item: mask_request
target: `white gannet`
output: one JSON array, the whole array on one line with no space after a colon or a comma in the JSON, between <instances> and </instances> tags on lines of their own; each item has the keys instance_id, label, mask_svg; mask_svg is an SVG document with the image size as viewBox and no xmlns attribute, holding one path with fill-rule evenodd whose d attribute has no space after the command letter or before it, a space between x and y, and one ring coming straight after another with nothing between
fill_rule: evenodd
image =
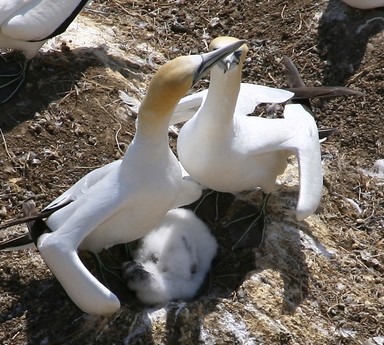
<instances>
[{"instance_id":1,"label":"white gannet","mask_svg":"<svg viewBox=\"0 0 384 345\"><path fill-rule=\"evenodd\" d=\"M186 200L184 193L189 193L192 181L183 179L179 162L168 146L168 132L169 120L174 108L182 96L218 61L241 46L244 42L239 40L218 50L200 55L181 56L161 66L150 82L147 93L139 109L136 133L126 152L122 161L113 162L102 168L96 169L81 179L46 208L45 213L53 207L57 209L43 222L52 232L41 231L41 235L36 239L37 247L46 263L76 305L86 312L93 314L105 314L117 311L120 306L118 298L92 275L81 262L77 252L78 248L98 252L115 244L133 241L145 235L158 225L167 212ZM67 203L61 209L62 203Z\"/></svg>"},{"instance_id":2,"label":"white gannet","mask_svg":"<svg viewBox=\"0 0 384 345\"><path fill-rule=\"evenodd\" d=\"M245 44L236 51L225 58L211 70L210 85L204 102L195 115L180 130L177 148L180 162L193 179L206 187L217 191L235 193L260 187L264 193L271 193L275 186L276 177L284 172L287 165L287 157L294 154L299 158L300 186L299 198L296 209L297 220L303 220L316 210L320 201L322 192L322 174L319 137L317 127L312 115L299 104L286 104L284 112L284 119L271 119L245 116L253 111L258 96L251 97L248 102L237 104L239 93L242 89L241 80L242 68L248 48ZM293 94L282 90L274 90L269 102L280 102L288 100ZM210 47L212 51L238 39L230 37L219 37L212 41ZM268 99L268 91L260 96Z\"/></svg>"},{"instance_id":3,"label":"white gannet","mask_svg":"<svg viewBox=\"0 0 384 345\"><path fill-rule=\"evenodd\" d=\"M384 0L341 0L350 6L355 8L362 9L371 9L380 7L384 7Z\"/></svg>"},{"instance_id":4,"label":"white gannet","mask_svg":"<svg viewBox=\"0 0 384 345\"><path fill-rule=\"evenodd\" d=\"M217 242L206 225L190 210L180 208L169 211L159 226L139 241L140 245L133 254L133 261L126 262L122 265L123 277L130 289L136 291L137 296L143 303L150 304L165 303L171 300L182 299L190 299L195 295L202 284L217 250Z\"/></svg>"},{"instance_id":5,"label":"white gannet","mask_svg":"<svg viewBox=\"0 0 384 345\"><path fill-rule=\"evenodd\" d=\"M0 57L0 104L5 102L11 98L17 91L23 83L30 60L35 56L43 44L49 39L65 31L68 26L74 19L86 4L90 0L67 0L63 1L57 0L0 0L0 48L7 49L15 49L23 52L27 62L21 64L17 62L7 61Z\"/></svg>"}]
</instances>

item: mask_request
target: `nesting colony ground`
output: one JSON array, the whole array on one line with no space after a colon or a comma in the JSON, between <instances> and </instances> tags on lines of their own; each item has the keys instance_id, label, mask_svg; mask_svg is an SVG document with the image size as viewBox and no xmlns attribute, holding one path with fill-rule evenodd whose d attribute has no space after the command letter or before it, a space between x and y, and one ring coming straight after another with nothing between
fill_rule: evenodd
<instances>
[{"instance_id":1,"label":"nesting colony ground","mask_svg":"<svg viewBox=\"0 0 384 345\"><path fill-rule=\"evenodd\" d=\"M339 132L323 145L324 193L318 212L303 222L296 223L293 216L298 191L295 161L281 180L281 185L272 196L269 211L266 240L263 248L231 251L226 232L217 225L211 224L221 246L211 273L199 296L192 301L174 302L150 309L138 303L133 294L123 290L124 302L120 313L107 317L93 318L84 314L72 303L35 250L0 254L0 343L5 344L331 344L382 344L384 335L383 250L384 207L383 200L383 172L374 171L373 164L384 157L383 107L384 101L384 10L360 11L349 8L338 0L325 1L293 0L205 0L201 1L163 0L93 1L65 34L48 43L34 61L26 85L14 100L0 109L0 217L5 220L18 215L25 200L33 198L40 209L91 170L121 157L134 134L134 114L121 98L119 90L138 100L143 97L149 80L160 64L179 55L203 52L213 37L229 34L247 40L250 50L244 73L244 81L279 87L287 86L280 60L285 53L296 63L307 85L340 85L352 87L366 93L366 97L337 99L313 102L319 127L337 127ZM1 233L1 238L7 238L26 229L22 227ZM92 266L93 258L83 255ZM174 135L170 145L176 147Z\"/></svg>"}]
</instances>

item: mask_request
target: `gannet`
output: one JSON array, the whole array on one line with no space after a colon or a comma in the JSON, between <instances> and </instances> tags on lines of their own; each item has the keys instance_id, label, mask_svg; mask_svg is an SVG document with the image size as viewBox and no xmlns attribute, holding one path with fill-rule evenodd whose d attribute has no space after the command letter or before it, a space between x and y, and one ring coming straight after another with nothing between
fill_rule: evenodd
<instances>
[{"instance_id":1,"label":"gannet","mask_svg":"<svg viewBox=\"0 0 384 345\"><path fill-rule=\"evenodd\" d=\"M244 116L253 111L258 96L249 99L249 103L244 102L237 104L239 92L242 90L241 77L242 68L248 48L244 43L237 51L225 58L211 70L210 85L204 102L195 115L181 128L177 144L177 150L180 162L193 179L208 188L222 192L237 193L259 187L266 194L271 193L275 186L276 177L285 171L288 156L296 155L299 161L300 183L299 199L296 208L296 219L303 220L317 209L322 193L322 174L319 137L317 127L312 115L299 104L286 104L284 111L284 119L270 119ZM284 102L293 96L292 92L277 90L271 97L270 102ZM230 37L219 37L212 41L209 49L214 50L238 39ZM270 95L267 91L262 97Z\"/></svg>"},{"instance_id":2,"label":"gannet","mask_svg":"<svg viewBox=\"0 0 384 345\"><path fill-rule=\"evenodd\" d=\"M171 300L182 299L189 299L194 297L204 280L218 247L216 240L210 232L208 227L190 210L180 208L169 211L159 226L142 239L138 248L133 254L133 261L126 262L122 265L123 277L128 287L136 292L137 296L143 303L150 304L166 303Z\"/></svg>"},{"instance_id":3,"label":"gannet","mask_svg":"<svg viewBox=\"0 0 384 345\"><path fill-rule=\"evenodd\" d=\"M168 145L168 131L169 121L174 108L182 96L218 61L241 46L245 41L237 41L215 51L203 54L178 57L162 66L153 77L149 85L147 93L139 109L136 133L126 152L122 161L113 162L102 168L96 169L81 179L48 206L46 211L53 207L58 208L63 202L68 204L57 210L46 219L45 223L52 232L48 233L44 232L37 239L37 247L46 263L76 305L85 312L92 314L106 314L116 312L120 306L118 298L102 284L87 270L78 257L77 249L86 249L96 253L115 244L133 241L145 235L158 225L168 211L186 200L184 193L189 194L192 181L183 179L180 164Z\"/></svg>"},{"instance_id":4,"label":"gannet","mask_svg":"<svg viewBox=\"0 0 384 345\"><path fill-rule=\"evenodd\" d=\"M384 0L341 0L350 6L355 8L362 9L371 9L380 7L384 7Z\"/></svg>"},{"instance_id":5,"label":"gannet","mask_svg":"<svg viewBox=\"0 0 384 345\"><path fill-rule=\"evenodd\" d=\"M15 94L22 84L31 59L35 56L43 44L49 39L65 31L68 26L74 19L86 4L90 0L67 0L63 1L57 0L0 0L0 48L7 49L15 49L23 52L26 60L26 63L13 62L0 58L0 104L6 102Z\"/></svg>"}]
</instances>

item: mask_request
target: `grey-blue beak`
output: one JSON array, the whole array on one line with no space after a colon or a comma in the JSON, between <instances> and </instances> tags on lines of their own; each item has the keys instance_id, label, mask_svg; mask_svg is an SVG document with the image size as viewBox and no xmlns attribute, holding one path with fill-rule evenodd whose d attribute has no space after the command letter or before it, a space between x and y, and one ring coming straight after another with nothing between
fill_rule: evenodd
<instances>
[{"instance_id":1,"label":"grey-blue beak","mask_svg":"<svg viewBox=\"0 0 384 345\"><path fill-rule=\"evenodd\" d=\"M200 67L196 72L193 79L193 85L204 76L206 72L210 70L213 66L228 55L232 53L245 43L245 40L240 40L226 46L208 53L201 54L202 61Z\"/></svg>"}]
</instances>

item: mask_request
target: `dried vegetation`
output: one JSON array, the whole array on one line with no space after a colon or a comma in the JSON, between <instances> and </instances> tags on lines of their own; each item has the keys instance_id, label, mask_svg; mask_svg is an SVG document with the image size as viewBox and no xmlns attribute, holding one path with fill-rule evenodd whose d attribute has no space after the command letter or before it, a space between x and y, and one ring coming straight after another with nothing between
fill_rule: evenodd
<instances>
[{"instance_id":1,"label":"dried vegetation","mask_svg":"<svg viewBox=\"0 0 384 345\"><path fill-rule=\"evenodd\" d=\"M283 54L292 57L308 85L335 84L353 87L366 93L363 98L314 101L314 109L319 127L337 127L339 132L322 146L324 162L324 195L318 212L302 223L295 222L293 215L297 193L297 172L294 160L270 201L266 241L264 248L231 250L227 233L219 221L211 225L220 243L220 250L209 278L198 297L192 301L171 302L164 307L148 308L139 304L131 293L123 291L124 303L120 313L99 319L85 315L73 305L35 250L0 254L0 338L2 344L312 344L383 344L384 306L383 283L384 268L383 234L384 228L383 177L369 173L376 161L383 158L384 136L382 123L384 94L384 59L383 10L361 12L350 9L337 0L326 1L288 0L206 0L202 1L146 0L111 0L93 2L66 34L49 43L46 48L33 62L27 85L16 99L0 108L0 218L5 219L17 216L25 199L34 199L40 209L90 170L121 157L134 132L134 114L118 95L121 89L140 101L147 83L159 64L178 55L204 51L213 36L230 35L249 40L250 53L244 73L245 81L280 87L286 86L280 60ZM26 229L16 228L1 234L2 239ZM244 196L248 201L258 203L258 193ZM93 265L93 258L84 253L84 260ZM171 145L175 147L175 137L171 134ZM116 249L115 258L123 255ZM103 253L110 258L112 253Z\"/></svg>"}]
</instances>

